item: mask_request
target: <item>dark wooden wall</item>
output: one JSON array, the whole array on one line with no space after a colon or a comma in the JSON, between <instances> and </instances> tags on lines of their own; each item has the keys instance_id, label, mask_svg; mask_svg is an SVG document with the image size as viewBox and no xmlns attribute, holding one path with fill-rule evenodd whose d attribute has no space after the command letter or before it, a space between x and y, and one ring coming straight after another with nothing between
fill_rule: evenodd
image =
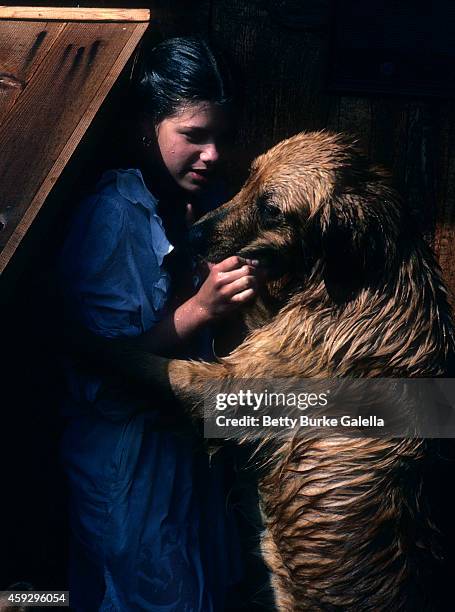
<instances>
[{"instance_id":1,"label":"dark wooden wall","mask_svg":"<svg viewBox=\"0 0 455 612\"><path fill-rule=\"evenodd\" d=\"M232 177L233 188L239 187L252 158L280 140L301 130L317 130L325 128L353 133L373 160L390 169L399 188L419 214L428 237L434 244L448 285L455 294L455 148L455 101L446 99L341 95L332 93L326 89L332 32L329 12L326 21L317 27L306 27L300 10L308 4L302 0L157 0L130 2L121 0L109 2L80 2L80 6L149 7L152 13L151 33L157 40L170 36L195 33L206 35L224 47L238 64L243 74L245 101L238 137L238 145ZM3 520L2 533L10 536L5 568L0 572L3 589L12 581L24 578L43 588L64 586L62 548L55 543L55 517L61 516L58 492L51 495L56 473L42 444L49 444L46 421L42 419L45 402L56 407L58 400L55 390L46 393L44 382L24 354L12 329L11 340L16 346L8 371L23 373L27 367L36 373L31 376L25 371L25 377L35 383L28 392L29 406L25 410L25 399L17 409L21 389L12 389L9 414L16 410L14 423L5 429L16 433L7 449L4 466L16 465L14 470L7 468L13 491L22 491L34 481L30 497L23 494L17 502L12 496L3 506L8 518ZM29 294L25 287L16 299L23 305L17 316L18 326L27 316ZM48 2L40 0L21 4L76 6L76 2ZM31 338L23 331L23 349ZM48 483L41 489L40 475ZM37 501L40 491L44 491L40 505ZM37 348L32 358L40 359ZM17 515L22 526L19 532ZM42 454L42 459L36 453L38 448ZM65 532L62 524L59 535Z\"/></svg>"}]
</instances>

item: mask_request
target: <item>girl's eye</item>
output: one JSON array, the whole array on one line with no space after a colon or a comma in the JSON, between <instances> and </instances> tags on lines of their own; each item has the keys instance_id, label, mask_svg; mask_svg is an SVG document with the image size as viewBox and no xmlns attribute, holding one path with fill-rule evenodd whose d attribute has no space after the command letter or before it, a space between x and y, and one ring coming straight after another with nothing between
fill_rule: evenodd
<instances>
[{"instance_id":1,"label":"girl's eye","mask_svg":"<svg viewBox=\"0 0 455 612\"><path fill-rule=\"evenodd\" d=\"M189 143L195 144L199 144L203 143L205 137L201 134L197 132L184 132L183 134L186 139Z\"/></svg>"}]
</instances>

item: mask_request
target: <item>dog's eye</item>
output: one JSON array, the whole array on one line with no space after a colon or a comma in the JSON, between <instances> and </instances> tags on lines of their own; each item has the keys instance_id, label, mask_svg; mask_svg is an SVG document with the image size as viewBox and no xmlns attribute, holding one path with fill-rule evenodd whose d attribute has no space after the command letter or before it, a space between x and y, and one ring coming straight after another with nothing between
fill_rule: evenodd
<instances>
[{"instance_id":1,"label":"dog's eye","mask_svg":"<svg viewBox=\"0 0 455 612\"><path fill-rule=\"evenodd\" d=\"M262 220L268 221L277 220L283 217L282 211L268 196L263 196L258 199L257 203L257 207Z\"/></svg>"}]
</instances>

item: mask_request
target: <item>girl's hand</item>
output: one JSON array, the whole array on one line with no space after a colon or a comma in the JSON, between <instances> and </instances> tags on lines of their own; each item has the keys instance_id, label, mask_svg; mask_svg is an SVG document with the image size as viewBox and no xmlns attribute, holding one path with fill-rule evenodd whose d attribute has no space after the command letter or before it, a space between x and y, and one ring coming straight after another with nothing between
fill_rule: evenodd
<instances>
[{"instance_id":1,"label":"girl's hand","mask_svg":"<svg viewBox=\"0 0 455 612\"><path fill-rule=\"evenodd\" d=\"M230 313L255 296L257 289L257 271L258 261L246 259L238 256L232 256L217 264L209 264L209 274L192 300L195 305L208 322Z\"/></svg>"}]
</instances>

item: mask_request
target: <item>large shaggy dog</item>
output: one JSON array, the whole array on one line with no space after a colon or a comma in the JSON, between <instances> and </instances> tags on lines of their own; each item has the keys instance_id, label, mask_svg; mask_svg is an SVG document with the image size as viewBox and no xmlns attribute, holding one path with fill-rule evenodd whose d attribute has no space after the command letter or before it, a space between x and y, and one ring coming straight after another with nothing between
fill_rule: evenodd
<instances>
[{"instance_id":1,"label":"large shaggy dog","mask_svg":"<svg viewBox=\"0 0 455 612\"><path fill-rule=\"evenodd\" d=\"M265 260L272 274L261 297L244 313L249 335L232 353L215 363L169 361L138 352L132 343L127 367L136 378L169 387L195 417L200 417L202 401L212 393L212 382L249 378L330 377L438 377L448 375L454 355L454 330L445 290L432 255L384 173L371 166L348 138L323 132L295 135L256 159L243 189L229 202L205 217L192 229L192 248L203 258L216 263L233 254ZM271 574L277 608L282 611L313 610L418 610L437 609L443 554L431 509L431 495L426 482L434 464L433 443L420 439L325 437L315 435L302 438L271 440L266 447L268 463L260 478L259 489L265 526L261 549ZM125 345L116 344L118 358L123 361Z\"/></svg>"}]
</instances>

